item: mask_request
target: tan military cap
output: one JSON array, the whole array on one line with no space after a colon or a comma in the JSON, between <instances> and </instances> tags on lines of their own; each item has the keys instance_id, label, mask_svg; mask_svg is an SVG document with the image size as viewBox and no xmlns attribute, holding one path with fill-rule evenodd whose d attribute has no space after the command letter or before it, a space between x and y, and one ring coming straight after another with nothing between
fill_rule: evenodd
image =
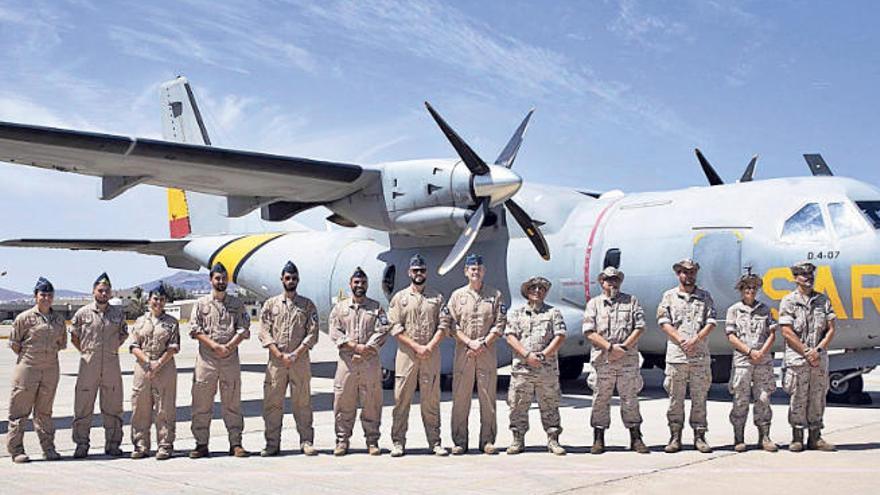
<instances>
[{"instance_id":1,"label":"tan military cap","mask_svg":"<svg viewBox=\"0 0 880 495\"><path fill-rule=\"evenodd\" d=\"M749 274L742 275L738 280L735 286L735 290L741 291L745 287L749 286L753 286L758 288L762 287L763 283L762 278L757 275L751 273L747 273Z\"/></svg>"},{"instance_id":2,"label":"tan military cap","mask_svg":"<svg viewBox=\"0 0 880 495\"><path fill-rule=\"evenodd\" d=\"M675 273L677 273L682 270L688 269L694 269L699 270L701 265L692 259L688 258L685 258L680 260L673 265L673 269Z\"/></svg>"},{"instance_id":3,"label":"tan military cap","mask_svg":"<svg viewBox=\"0 0 880 495\"><path fill-rule=\"evenodd\" d=\"M521 294L524 298L528 299L528 289L535 285L543 286L548 292L552 284L549 280L543 277L539 276L533 276L522 283L521 288Z\"/></svg>"},{"instance_id":4,"label":"tan military cap","mask_svg":"<svg viewBox=\"0 0 880 495\"><path fill-rule=\"evenodd\" d=\"M602 272L600 272L597 278L600 284L607 278L618 278L622 282L624 278L624 273L614 266L610 266L605 268Z\"/></svg>"},{"instance_id":5,"label":"tan military cap","mask_svg":"<svg viewBox=\"0 0 880 495\"><path fill-rule=\"evenodd\" d=\"M801 261L791 266L790 269L793 276L797 276L803 274L810 274L814 273L816 269L815 265L807 261Z\"/></svg>"}]
</instances>

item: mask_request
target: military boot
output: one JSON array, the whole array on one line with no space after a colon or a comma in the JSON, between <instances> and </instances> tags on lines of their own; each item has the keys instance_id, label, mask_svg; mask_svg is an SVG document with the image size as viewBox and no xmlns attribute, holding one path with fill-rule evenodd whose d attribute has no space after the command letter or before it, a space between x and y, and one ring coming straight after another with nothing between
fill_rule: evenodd
<instances>
[{"instance_id":1,"label":"military boot","mask_svg":"<svg viewBox=\"0 0 880 495\"><path fill-rule=\"evenodd\" d=\"M159 461L164 460L170 459L172 456L173 449L165 446L163 446L158 449L155 459Z\"/></svg>"},{"instance_id":2,"label":"military boot","mask_svg":"<svg viewBox=\"0 0 880 495\"><path fill-rule=\"evenodd\" d=\"M836 447L832 444L821 438L821 429L817 428L810 428L807 448L813 450L825 451L827 452L836 451Z\"/></svg>"},{"instance_id":3,"label":"military boot","mask_svg":"<svg viewBox=\"0 0 880 495\"><path fill-rule=\"evenodd\" d=\"M769 452L778 452L778 446L771 440L769 435L770 427L769 425L763 425L758 427L759 433L759 442L758 446L762 449Z\"/></svg>"},{"instance_id":4,"label":"military boot","mask_svg":"<svg viewBox=\"0 0 880 495\"><path fill-rule=\"evenodd\" d=\"M51 447L44 451L43 455L43 459L49 461L53 461L61 459L61 455L53 448L52 449Z\"/></svg>"},{"instance_id":5,"label":"military boot","mask_svg":"<svg viewBox=\"0 0 880 495\"><path fill-rule=\"evenodd\" d=\"M631 441L630 446L630 450L634 451L641 454L647 454L650 452L646 445L644 444L639 426L636 426L629 429Z\"/></svg>"},{"instance_id":6,"label":"military boot","mask_svg":"<svg viewBox=\"0 0 880 495\"><path fill-rule=\"evenodd\" d=\"M507 455L515 455L524 452L525 447L524 444L524 435L520 433L514 433L513 437L513 441L506 451Z\"/></svg>"},{"instance_id":7,"label":"military boot","mask_svg":"<svg viewBox=\"0 0 880 495\"><path fill-rule=\"evenodd\" d=\"M148 449L145 447L136 447L130 455L131 459L142 459L148 457L149 453Z\"/></svg>"},{"instance_id":8,"label":"military boot","mask_svg":"<svg viewBox=\"0 0 880 495\"><path fill-rule=\"evenodd\" d=\"M792 431L792 440L789 446L788 450L792 452L800 452L804 450L803 437L803 429L796 427L794 427Z\"/></svg>"},{"instance_id":9,"label":"military boot","mask_svg":"<svg viewBox=\"0 0 880 495\"><path fill-rule=\"evenodd\" d=\"M374 456L380 456L382 452L380 447L375 443L368 443L367 446L367 450L369 455Z\"/></svg>"},{"instance_id":10,"label":"military boot","mask_svg":"<svg viewBox=\"0 0 880 495\"><path fill-rule=\"evenodd\" d=\"M667 453L675 453L681 451L681 446L682 426L678 425L670 425L670 440L663 450Z\"/></svg>"},{"instance_id":11,"label":"military boot","mask_svg":"<svg viewBox=\"0 0 880 495\"><path fill-rule=\"evenodd\" d=\"M17 464L21 464L30 462L30 459L24 452L13 455L11 458L13 462Z\"/></svg>"},{"instance_id":12,"label":"military boot","mask_svg":"<svg viewBox=\"0 0 880 495\"><path fill-rule=\"evenodd\" d=\"M394 443L390 453L391 457L402 457L405 453L405 449L403 445L399 443Z\"/></svg>"},{"instance_id":13,"label":"military boot","mask_svg":"<svg viewBox=\"0 0 880 495\"><path fill-rule=\"evenodd\" d=\"M559 444L558 439L558 434L553 434L548 436L548 451L553 454L559 456L566 455L566 450Z\"/></svg>"},{"instance_id":14,"label":"military boot","mask_svg":"<svg viewBox=\"0 0 880 495\"><path fill-rule=\"evenodd\" d=\"M338 457L347 455L349 446L347 442L337 442L336 446L333 452L333 455Z\"/></svg>"},{"instance_id":15,"label":"military boot","mask_svg":"<svg viewBox=\"0 0 880 495\"><path fill-rule=\"evenodd\" d=\"M746 452L747 448L744 438L744 425L734 425L734 450L737 452Z\"/></svg>"},{"instance_id":16,"label":"military boot","mask_svg":"<svg viewBox=\"0 0 880 495\"><path fill-rule=\"evenodd\" d=\"M311 441L304 441L301 445L301 450L304 455L309 456L316 456L318 453Z\"/></svg>"},{"instance_id":17,"label":"military boot","mask_svg":"<svg viewBox=\"0 0 880 495\"><path fill-rule=\"evenodd\" d=\"M196 459L210 457L210 452L207 444L197 444L195 448L188 454L191 459Z\"/></svg>"},{"instance_id":18,"label":"military boot","mask_svg":"<svg viewBox=\"0 0 880 495\"><path fill-rule=\"evenodd\" d=\"M105 448L105 454L114 457L121 457L125 455L125 453L118 444L108 444Z\"/></svg>"},{"instance_id":19,"label":"military boot","mask_svg":"<svg viewBox=\"0 0 880 495\"><path fill-rule=\"evenodd\" d=\"M597 455L605 452L604 429L600 428L594 428L594 440L590 452Z\"/></svg>"},{"instance_id":20,"label":"military boot","mask_svg":"<svg viewBox=\"0 0 880 495\"><path fill-rule=\"evenodd\" d=\"M77 459L84 458L88 457L89 448L89 444L77 444L73 457Z\"/></svg>"},{"instance_id":21,"label":"military boot","mask_svg":"<svg viewBox=\"0 0 880 495\"><path fill-rule=\"evenodd\" d=\"M260 455L262 457L272 457L280 455L280 447L273 445L268 445L263 449L261 450Z\"/></svg>"},{"instance_id":22,"label":"military boot","mask_svg":"<svg viewBox=\"0 0 880 495\"><path fill-rule=\"evenodd\" d=\"M694 429L694 445L695 449L702 453L711 453L714 451L705 440L705 429Z\"/></svg>"}]
</instances>

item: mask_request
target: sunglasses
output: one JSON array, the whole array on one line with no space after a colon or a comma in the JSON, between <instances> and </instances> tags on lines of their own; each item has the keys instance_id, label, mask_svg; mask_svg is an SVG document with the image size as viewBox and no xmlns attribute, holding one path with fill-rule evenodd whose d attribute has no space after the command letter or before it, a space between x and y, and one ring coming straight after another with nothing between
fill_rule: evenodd
<instances>
[{"instance_id":1,"label":"sunglasses","mask_svg":"<svg viewBox=\"0 0 880 495\"><path fill-rule=\"evenodd\" d=\"M414 273L426 273L427 269L425 268L411 268L410 270Z\"/></svg>"}]
</instances>

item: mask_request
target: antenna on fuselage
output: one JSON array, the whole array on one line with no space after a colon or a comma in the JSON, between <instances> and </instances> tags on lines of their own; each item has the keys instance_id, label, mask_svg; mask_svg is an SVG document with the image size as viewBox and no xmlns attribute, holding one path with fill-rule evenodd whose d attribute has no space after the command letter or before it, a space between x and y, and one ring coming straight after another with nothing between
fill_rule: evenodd
<instances>
[{"instance_id":1,"label":"antenna on fuselage","mask_svg":"<svg viewBox=\"0 0 880 495\"><path fill-rule=\"evenodd\" d=\"M710 186L722 185L725 183L710 163L699 149L695 148L695 153L703 171L706 176ZM752 157L739 181L740 182L749 182L753 180L758 156L757 154Z\"/></svg>"},{"instance_id":2,"label":"antenna on fuselage","mask_svg":"<svg viewBox=\"0 0 880 495\"><path fill-rule=\"evenodd\" d=\"M813 176L832 176L834 175L820 154L816 153L817 154L805 154L803 155L808 165Z\"/></svg>"}]
</instances>

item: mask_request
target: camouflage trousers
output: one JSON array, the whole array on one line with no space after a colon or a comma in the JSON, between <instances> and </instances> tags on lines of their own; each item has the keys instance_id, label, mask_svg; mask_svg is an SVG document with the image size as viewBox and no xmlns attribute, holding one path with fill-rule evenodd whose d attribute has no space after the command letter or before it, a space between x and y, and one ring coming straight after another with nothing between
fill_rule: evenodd
<instances>
[{"instance_id":1,"label":"camouflage trousers","mask_svg":"<svg viewBox=\"0 0 880 495\"><path fill-rule=\"evenodd\" d=\"M701 364L677 363L666 363L665 378L663 385L669 396L670 401L667 413L667 419L669 426L675 426L683 427L685 417L684 404L686 396L690 391L691 407L689 421L691 427L696 430L707 430L707 398L711 383L711 369L709 363Z\"/></svg>"},{"instance_id":2,"label":"camouflage trousers","mask_svg":"<svg viewBox=\"0 0 880 495\"><path fill-rule=\"evenodd\" d=\"M824 361L824 366L814 367L807 365L791 367L786 368L783 373L783 388L790 396L790 404L788 417L790 425L797 428L824 428L823 419L829 382L828 378L827 361Z\"/></svg>"},{"instance_id":3,"label":"camouflage trousers","mask_svg":"<svg viewBox=\"0 0 880 495\"><path fill-rule=\"evenodd\" d=\"M623 424L628 429L638 426L642 423L642 419L639 408L638 395L642 389L644 383L637 365L617 365L607 364L599 366L594 366L587 378L587 383L593 392L593 399L590 423L592 428L606 429L610 427L611 416L610 414L611 400L616 386L620 399L620 411Z\"/></svg>"},{"instance_id":4,"label":"camouflage trousers","mask_svg":"<svg viewBox=\"0 0 880 495\"><path fill-rule=\"evenodd\" d=\"M729 417L731 424L737 427L744 427L747 420L749 404L753 399L753 421L756 426L770 426L772 415L770 403L771 394L776 390L776 383L772 365L739 366L733 369L729 383L729 391L733 398L732 408Z\"/></svg>"},{"instance_id":5,"label":"camouflage trousers","mask_svg":"<svg viewBox=\"0 0 880 495\"><path fill-rule=\"evenodd\" d=\"M511 431L515 434L525 435L529 428L529 409L534 398L537 397L541 420L544 429L548 436L557 436L562 432L559 409L561 398L561 392L558 375L550 369L540 369L532 371L513 373L508 392L509 419Z\"/></svg>"}]
</instances>

